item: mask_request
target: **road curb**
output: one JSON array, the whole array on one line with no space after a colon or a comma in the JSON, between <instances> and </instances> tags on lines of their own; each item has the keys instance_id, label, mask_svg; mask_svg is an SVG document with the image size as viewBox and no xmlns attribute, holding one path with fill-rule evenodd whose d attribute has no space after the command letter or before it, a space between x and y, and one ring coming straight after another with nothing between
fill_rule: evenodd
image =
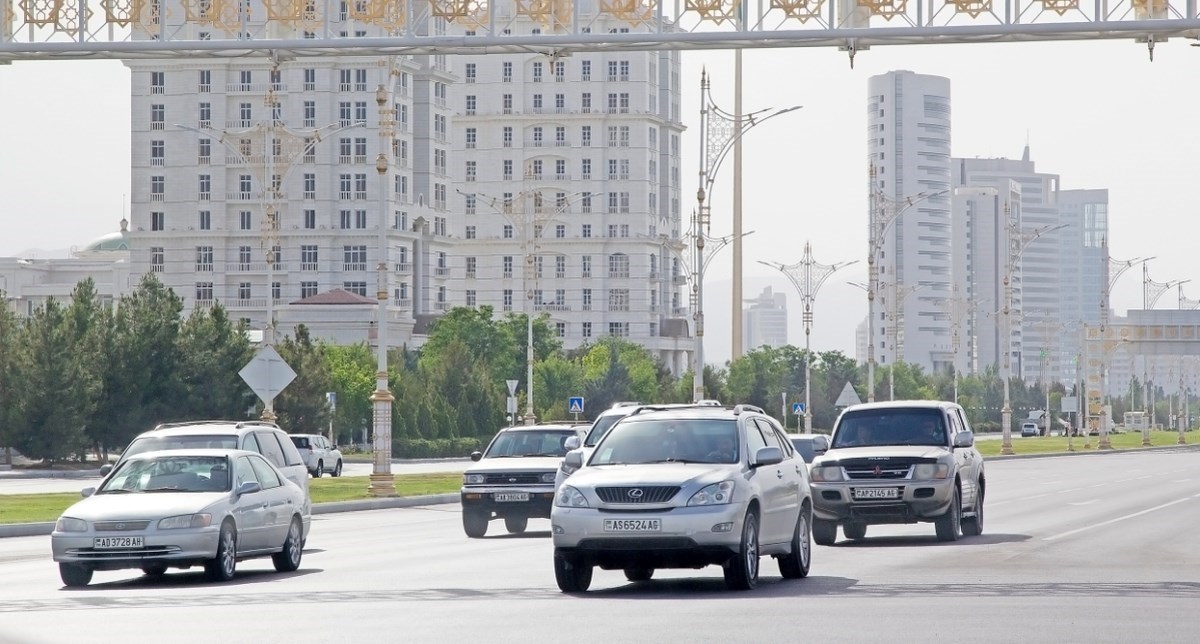
<instances>
[{"instance_id":1,"label":"road curb","mask_svg":"<svg viewBox=\"0 0 1200 644\"><path fill-rule=\"evenodd\" d=\"M316 515L336 513L399 508L455 503L460 501L460 493L452 493L403 497L393 497L337 502L314 504L312 514ZM50 535L56 523L48 523L29 523L0 525L0 538Z\"/></svg>"}]
</instances>

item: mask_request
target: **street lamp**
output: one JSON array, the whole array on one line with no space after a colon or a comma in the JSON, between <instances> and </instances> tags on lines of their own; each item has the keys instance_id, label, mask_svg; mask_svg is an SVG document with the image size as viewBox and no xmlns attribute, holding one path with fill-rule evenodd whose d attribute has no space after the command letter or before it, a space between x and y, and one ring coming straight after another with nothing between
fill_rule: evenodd
<instances>
[{"instance_id":1,"label":"street lamp","mask_svg":"<svg viewBox=\"0 0 1200 644\"><path fill-rule=\"evenodd\" d=\"M1012 455L1011 417L1012 413L1010 391L1012 343L1010 324L1012 304L1012 274L1021 256L1033 241L1048 233L1067 227L1067 224L1053 225L1023 232L1007 202L1005 208L1008 256L1003 277L1004 303L1002 314L1004 345L1004 363L1002 421L1002 442L1001 455Z\"/></svg>"},{"instance_id":2,"label":"street lamp","mask_svg":"<svg viewBox=\"0 0 1200 644\"><path fill-rule=\"evenodd\" d=\"M697 190L698 209L693 219L695 247L693 265L692 300L695 331L693 398L697 402L705 398L703 383L704 358L703 345L704 324L702 276L696 271L705 264L704 251L705 236L711 225L710 206L706 204L706 197L711 194L716 173L731 148L749 129L775 117L802 108L797 106L774 110L769 108L746 114L731 114L717 107L711 96L710 84L706 70L702 72L700 83L701 104L700 117L700 155L699 186ZM738 356L741 352L741 318L738 312L740 308L742 273L739 256L735 258L733 273L734 288L733 295L734 308L733 327L734 348L731 355ZM743 235L740 216L734 218L732 240L739 240Z\"/></svg>"},{"instance_id":3,"label":"street lamp","mask_svg":"<svg viewBox=\"0 0 1200 644\"><path fill-rule=\"evenodd\" d=\"M786 275L800 295L803 306L803 320L805 331L805 358L804 362L805 376L804 423L805 433L812 434L812 420L810 396L810 369L811 357L810 338L813 321L813 307L817 291L830 275L840 269L857 261L842 262L828 265L818 263L813 259L810 242L806 242L803 257L800 262L790 265L760 261L759 263L776 268Z\"/></svg>"}]
</instances>

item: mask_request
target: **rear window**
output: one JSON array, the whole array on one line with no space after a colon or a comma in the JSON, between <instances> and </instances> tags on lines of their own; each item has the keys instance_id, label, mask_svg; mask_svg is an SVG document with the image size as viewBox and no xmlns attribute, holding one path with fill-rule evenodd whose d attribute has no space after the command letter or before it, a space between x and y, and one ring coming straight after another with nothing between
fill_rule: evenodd
<instances>
[{"instance_id":1,"label":"rear window","mask_svg":"<svg viewBox=\"0 0 1200 644\"><path fill-rule=\"evenodd\" d=\"M164 450L195 449L237 449L237 437L232 435L185 435L183 436L147 436L139 437L130 443L122 455L122 458L142 453Z\"/></svg>"},{"instance_id":2,"label":"rear window","mask_svg":"<svg viewBox=\"0 0 1200 644\"><path fill-rule=\"evenodd\" d=\"M594 447L611 427L625 415L618 414L611 414L598 417L589 431L584 441L584 446L590 447Z\"/></svg>"},{"instance_id":3,"label":"rear window","mask_svg":"<svg viewBox=\"0 0 1200 644\"><path fill-rule=\"evenodd\" d=\"M310 447L310 443L307 437L292 436L291 439L294 445L298 448L304 449Z\"/></svg>"}]
</instances>

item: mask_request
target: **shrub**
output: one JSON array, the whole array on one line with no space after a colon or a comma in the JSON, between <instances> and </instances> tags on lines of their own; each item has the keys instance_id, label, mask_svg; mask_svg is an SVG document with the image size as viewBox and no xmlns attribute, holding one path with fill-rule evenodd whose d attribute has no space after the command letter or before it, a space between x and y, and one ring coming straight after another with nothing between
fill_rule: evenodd
<instances>
[{"instance_id":1,"label":"shrub","mask_svg":"<svg viewBox=\"0 0 1200 644\"><path fill-rule=\"evenodd\" d=\"M460 458L468 456L471 452L482 449L484 444L483 439L468 437L457 437L453 438L426 439L422 438L398 438L393 440L393 457L412 459L419 458Z\"/></svg>"}]
</instances>

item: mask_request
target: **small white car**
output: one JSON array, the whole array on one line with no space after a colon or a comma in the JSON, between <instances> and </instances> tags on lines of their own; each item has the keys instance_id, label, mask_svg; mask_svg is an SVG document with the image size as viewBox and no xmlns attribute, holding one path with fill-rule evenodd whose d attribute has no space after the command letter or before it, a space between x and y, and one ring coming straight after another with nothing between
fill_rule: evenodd
<instances>
[{"instance_id":1,"label":"small white car","mask_svg":"<svg viewBox=\"0 0 1200 644\"><path fill-rule=\"evenodd\" d=\"M338 477L342 474L343 458L339 449L323 436L319 434L289 434L290 439L304 460L309 473L315 478L321 478L325 472L334 477Z\"/></svg>"},{"instance_id":2,"label":"small white car","mask_svg":"<svg viewBox=\"0 0 1200 644\"><path fill-rule=\"evenodd\" d=\"M87 586L96 570L140 569L148 576L161 576L169 569L203 566L211 581L228 581L234 577L237 561L270 555L277 571L288 572L299 568L309 517L305 493L259 453L233 449L180 449L146 452L124 457L98 488L83 489L84 499L71 506L60 516L51 535L52 557L58 564L62 582L69 587Z\"/></svg>"}]
</instances>

